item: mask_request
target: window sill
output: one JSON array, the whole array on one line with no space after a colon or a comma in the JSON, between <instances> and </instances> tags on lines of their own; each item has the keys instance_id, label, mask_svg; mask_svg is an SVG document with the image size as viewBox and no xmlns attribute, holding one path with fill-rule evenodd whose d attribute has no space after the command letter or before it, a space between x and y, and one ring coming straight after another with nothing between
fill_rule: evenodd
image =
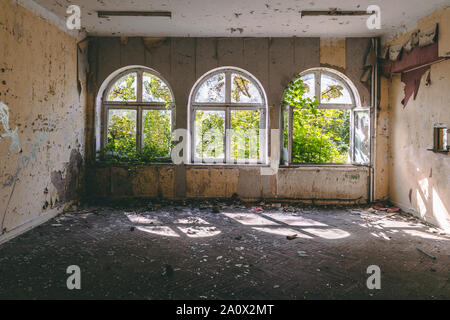
<instances>
[{"instance_id":1,"label":"window sill","mask_svg":"<svg viewBox=\"0 0 450 320\"><path fill-rule=\"evenodd\" d=\"M157 165L175 165L171 162L154 162L142 163L136 164L138 163L120 162L114 163L102 161L95 161L92 165L92 166L99 167L141 167Z\"/></svg>"},{"instance_id":2,"label":"window sill","mask_svg":"<svg viewBox=\"0 0 450 320\"><path fill-rule=\"evenodd\" d=\"M219 163L215 164L211 163L189 163L184 165L191 167L212 167L216 168L220 167L227 168L246 168L259 167L257 168L264 167L271 167L267 164L235 164Z\"/></svg>"},{"instance_id":3,"label":"window sill","mask_svg":"<svg viewBox=\"0 0 450 320\"><path fill-rule=\"evenodd\" d=\"M92 164L93 166L104 167L143 167L148 166L159 165L176 166L177 165L171 162L151 162L139 164L135 164L131 163L123 162L114 163L101 161L97 161ZM234 167L239 168L262 167L271 167L267 164L233 164L219 163L215 164L201 163L186 163L185 166L194 167L212 167L216 168L221 167L232 168Z\"/></svg>"},{"instance_id":4,"label":"window sill","mask_svg":"<svg viewBox=\"0 0 450 320\"><path fill-rule=\"evenodd\" d=\"M280 168L313 168L317 167L324 168L362 168L360 167L367 168L371 168L370 164L291 164L289 165L280 165Z\"/></svg>"}]
</instances>

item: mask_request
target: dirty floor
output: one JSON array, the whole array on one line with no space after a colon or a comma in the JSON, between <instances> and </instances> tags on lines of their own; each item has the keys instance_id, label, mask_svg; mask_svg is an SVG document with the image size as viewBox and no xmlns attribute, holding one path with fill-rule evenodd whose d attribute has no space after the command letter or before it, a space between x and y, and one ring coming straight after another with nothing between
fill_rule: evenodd
<instances>
[{"instance_id":1,"label":"dirty floor","mask_svg":"<svg viewBox=\"0 0 450 320\"><path fill-rule=\"evenodd\" d=\"M450 299L450 237L401 213L389 214L363 208L342 208L293 206L281 207L277 204L240 205L202 203L182 203L150 204L133 208L89 207L64 214L7 243L0 245L0 299L82 299L358 299ZM380 266L381 273L381 290L369 290L366 285L367 268L372 265ZM68 290L66 269L72 265L80 266L81 273L81 290Z\"/></svg>"}]
</instances>

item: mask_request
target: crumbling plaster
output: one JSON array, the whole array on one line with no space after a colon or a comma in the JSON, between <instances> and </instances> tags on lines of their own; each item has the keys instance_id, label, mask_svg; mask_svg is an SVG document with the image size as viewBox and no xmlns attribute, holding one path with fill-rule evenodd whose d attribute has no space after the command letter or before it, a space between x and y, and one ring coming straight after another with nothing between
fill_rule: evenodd
<instances>
[{"instance_id":1,"label":"crumbling plaster","mask_svg":"<svg viewBox=\"0 0 450 320\"><path fill-rule=\"evenodd\" d=\"M449 0L408 0L406 5L401 5L398 1L386 0L361 0L357 1L351 0L285 0L281 1L201 0L180 1L166 0L135 0L131 1L115 0L77 0L76 3L70 0L34 0L39 4L51 11L61 18L65 18L67 5L78 4L81 8L83 24L89 34L97 36L197 37L289 37L293 36L312 37L376 37L382 35L390 35L406 31L419 17L447 4ZM328 16L302 17L301 12L305 10L329 10L334 7L340 10L352 10L365 11L371 5L380 6L382 21L381 29L370 29L366 27L367 16ZM96 10L134 10L138 11L159 10L172 12L172 18L150 17L135 17L131 19L124 17L112 17L101 19L97 17Z\"/></svg>"},{"instance_id":2,"label":"crumbling plaster","mask_svg":"<svg viewBox=\"0 0 450 320\"><path fill-rule=\"evenodd\" d=\"M9 115L9 127L13 130L17 127L17 139L21 147L11 150L12 139L6 137L0 138L0 221L2 225L0 232L0 240L17 229L30 227L49 216L54 215L63 204L80 196L80 184L83 180L82 163L84 148L85 80L81 78L81 84L77 84L77 40L24 8L7 0L0 0L0 78L0 99L7 107ZM0 136L5 133L6 128L0 124Z\"/></svg>"},{"instance_id":3,"label":"crumbling plaster","mask_svg":"<svg viewBox=\"0 0 450 320\"><path fill-rule=\"evenodd\" d=\"M92 37L89 46L91 73L88 93L87 136L87 157L91 164L87 177L88 195L95 197L151 197L186 198L229 197L235 194L247 199L268 198L329 201L362 202L368 201L369 167L335 166L303 166L292 168L280 168L277 175L261 176L259 166L248 166L162 165L156 164L140 167L132 175L123 167L106 167L95 163L97 113L95 113L98 91L110 74L119 69L131 65L140 65L152 68L160 73L170 84L174 92L176 103L176 128L187 128L187 107L189 94L196 80L209 70L222 66L234 66L247 70L259 80L267 94L269 107L269 128L274 129L280 128L280 102L285 86L299 73L312 67L327 66L344 72L357 86L364 106L370 106L370 90L358 82L363 70L364 59L371 41L367 38L329 39L309 38L168 38L164 41L158 40L159 46L153 46L147 51L145 44L150 39L132 38L122 41L118 38L102 38Z\"/></svg>"},{"instance_id":4,"label":"crumbling plaster","mask_svg":"<svg viewBox=\"0 0 450 320\"><path fill-rule=\"evenodd\" d=\"M404 95L403 89L404 85L398 76L394 76L392 80L390 96L391 129L390 140L391 157L390 178L390 199L404 209L413 213L425 220L444 228L450 229L450 163L448 154L436 153L426 150L432 148L433 140L433 127L435 123L443 123L450 124L449 102L450 98L449 90L450 80L450 61L448 60L431 66L431 85L426 87L423 78L416 100L411 100L405 109L401 103Z\"/></svg>"},{"instance_id":5,"label":"crumbling plaster","mask_svg":"<svg viewBox=\"0 0 450 320\"><path fill-rule=\"evenodd\" d=\"M381 95L385 97L387 93L389 97L390 146L389 189L390 199L399 206L424 220L448 230L450 229L450 160L448 154L431 152L426 149L431 149L433 142L433 127L435 123L444 123L450 125L450 114L449 110L450 96L450 60L433 64L430 71L431 83L427 86L425 82L428 72L423 76L416 100L411 99L405 109L401 103L404 96L404 85L401 81L400 75L395 75L390 79L382 80L389 83L389 90ZM450 8L438 10L418 21L417 28L424 29L439 22L439 53L444 56L450 46L450 36L448 26L450 14ZM411 33L407 33L392 41L391 44L399 44L404 42Z\"/></svg>"}]
</instances>

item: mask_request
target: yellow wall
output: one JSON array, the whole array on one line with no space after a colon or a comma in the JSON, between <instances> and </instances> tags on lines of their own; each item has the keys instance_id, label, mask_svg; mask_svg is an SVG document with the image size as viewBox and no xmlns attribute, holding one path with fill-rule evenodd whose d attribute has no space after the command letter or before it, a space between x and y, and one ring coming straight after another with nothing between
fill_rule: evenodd
<instances>
[{"instance_id":1,"label":"yellow wall","mask_svg":"<svg viewBox=\"0 0 450 320\"><path fill-rule=\"evenodd\" d=\"M320 38L320 62L322 66L328 66L333 68L337 68L340 72L341 71L345 70L346 66L346 43L345 39L327 38Z\"/></svg>"},{"instance_id":2,"label":"yellow wall","mask_svg":"<svg viewBox=\"0 0 450 320\"><path fill-rule=\"evenodd\" d=\"M0 238L24 225L33 225L33 221L41 220L47 214L54 211L58 206L74 197L79 180L76 175L83 152L84 136L84 113L83 94L79 93L77 82L77 48L76 39L18 5L9 0L0 0L0 99L7 107L10 131L17 129L17 138L4 137L0 139L0 223L4 220ZM22 151L10 150L12 142L19 141ZM5 135L8 130L0 121L0 135Z\"/></svg>"}]
</instances>

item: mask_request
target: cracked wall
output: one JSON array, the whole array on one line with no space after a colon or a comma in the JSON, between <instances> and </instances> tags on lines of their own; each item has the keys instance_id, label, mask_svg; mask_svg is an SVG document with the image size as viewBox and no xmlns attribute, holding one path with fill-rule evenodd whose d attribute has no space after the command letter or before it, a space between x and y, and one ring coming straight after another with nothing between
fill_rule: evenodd
<instances>
[{"instance_id":1,"label":"cracked wall","mask_svg":"<svg viewBox=\"0 0 450 320\"><path fill-rule=\"evenodd\" d=\"M433 146L433 126L437 123L442 123L450 125L450 114L449 110L450 96L450 59L432 65L430 71L431 83L426 85L427 71L422 78L416 99L411 98L405 109L401 103L404 96L404 85L401 81L400 75L394 75L390 82L389 93L390 115L390 145L389 192L391 200L403 209L412 213L424 220L450 231L450 158L449 154L427 151ZM450 37L448 25L450 20L450 8L438 10L418 21L418 28L423 30L435 23L439 23L439 48L440 56L449 55ZM403 43L410 33L407 33L394 40L393 45Z\"/></svg>"},{"instance_id":2,"label":"cracked wall","mask_svg":"<svg viewBox=\"0 0 450 320\"><path fill-rule=\"evenodd\" d=\"M78 66L77 40L20 6L8 0L0 0L0 79L0 100L4 104L3 111L9 115L0 122L0 210L1 234L5 235L18 229L31 226L48 215L55 213L63 204L79 197L82 171L82 158L84 154L84 121L85 79L78 84Z\"/></svg>"},{"instance_id":3,"label":"cracked wall","mask_svg":"<svg viewBox=\"0 0 450 320\"><path fill-rule=\"evenodd\" d=\"M93 164L95 157L96 129L95 99L104 80L117 69L131 65L141 65L155 69L169 82L174 92L176 103L176 128L187 128L187 105L190 92L196 80L209 70L222 66L235 66L246 70L254 75L261 83L267 95L269 110L269 128L280 129L280 103L285 86L299 73L313 67L328 66L345 73L358 88L364 106L370 105L370 91L359 82L363 69L364 58L369 48L370 38L325 39L313 38L178 38L154 39L134 37L126 39L115 37L91 37L89 47L91 72L88 93L86 154ZM243 198L252 199L264 198L311 199L326 201L366 202L368 198L369 171L368 167L307 166L292 168L281 168L275 176L260 176L260 167L244 166L201 166L189 165L149 165L138 168L136 174L128 175L125 167L91 167L87 176L88 195L115 198L136 196L141 197L195 198L228 197L235 193Z\"/></svg>"}]
</instances>

